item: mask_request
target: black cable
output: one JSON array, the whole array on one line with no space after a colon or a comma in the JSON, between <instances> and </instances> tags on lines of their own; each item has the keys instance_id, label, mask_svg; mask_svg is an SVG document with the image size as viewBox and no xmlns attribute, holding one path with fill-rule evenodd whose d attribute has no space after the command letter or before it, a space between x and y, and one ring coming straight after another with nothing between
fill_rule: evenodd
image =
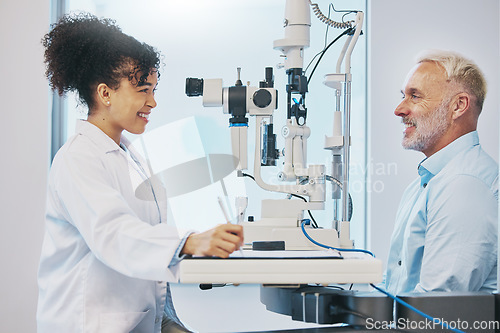
<instances>
[{"instance_id":1,"label":"black cable","mask_svg":"<svg viewBox=\"0 0 500 333\"><path fill-rule=\"evenodd\" d=\"M314 56L305 68L304 72L305 74L312 63L316 58L319 55L327 48L327 42L330 25L326 25L325 33L324 46L322 51L320 51L316 54ZM356 13L359 11L353 10L336 10L332 2L329 5L328 15L327 18L330 19L331 12L332 8L334 12L341 13L341 12L345 13L342 17L342 23L346 22L345 21L344 19L346 15L348 15L352 13Z\"/></svg>"},{"instance_id":2,"label":"black cable","mask_svg":"<svg viewBox=\"0 0 500 333\"><path fill-rule=\"evenodd\" d=\"M308 209L308 213L312 221L311 225L316 229L319 228L317 223L312 215L311 211L309 210ZM290 194L291 196L296 197L301 199L305 202L307 202L307 199L299 195L294 194Z\"/></svg>"},{"instance_id":3,"label":"black cable","mask_svg":"<svg viewBox=\"0 0 500 333\"><path fill-rule=\"evenodd\" d=\"M344 291L345 289L343 287L339 286L328 286L325 288L330 289L340 290Z\"/></svg>"},{"instance_id":4,"label":"black cable","mask_svg":"<svg viewBox=\"0 0 500 333\"><path fill-rule=\"evenodd\" d=\"M344 22L344 17L350 14L351 13L357 13L357 11L350 11L348 12L342 16L342 21L344 24L345 20Z\"/></svg>"},{"instance_id":5,"label":"black cable","mask_svg":"<svg viewBox=\"0 0 500 333\"><path fill-rule=\"evenodd\" d=\"M348 193L349 203L348 221L350 221L352 217L353 211L353 202L350 193ZM310 217L312 221L311 225L316 229L319 228L319 227L310 210L308 210L308 214ZM339 187L340 182L336 179L328 175L326 179L332 181L332 179L336 181L334 181ZM307 202L307 199L299 195L294 194L290 194L291 196L296 197L301 199L305 202ZM243 177L248 177L255 181L255 178L251 175L246 173L242 173Z\"/></svg>"},{"instance_id":6,"label":"black cable","mask_svg":"<svg viewBox=\"0 0 500 333\"><path fill-rule=\"evenodd\" d=\"M323 50L320 51L316 54L314 56L305 68L304 72L305 74L312 63L316 58L316 57L320 55L326 47L328 42L327 40L328 38L329 25L326 25L325 34L325 36ZM328 19L330 19L330 14L331 8L333 5L334 4L330 4L328 14ZM335 12L335 8L333 8L334 10ZM345 15L347 15L346 13Z\"/></svg>"},{"instance_id":7,"label":"black cable","mask_svg":"<svg viewBox=\"0 0 500 333\"><path fill-rule=\"evenodd\" d=\"M299 195L294 194L290 194L291 196L296 197L301 199L305 202L307 202L307 199Z\"/></svg>"},{"instance_id":8,"label":"black cable","mask_svg":"<svg viewBox=\"0 0 500 333\"><path fill-rule=\"evenodd\" d=\"M345 19L344 21L345 16L346 16L352 13L356 13L359 11L355 10L336 10L332 2L329 5L328 15L328 19L330 19L331 10L333 9L334 12L339 13L345 13L342 17L342 23L345 23ZM326 48L326 43L328 32L329 27L330 29L330 25L327 25L325 40L325 46Z\"/></svg>"},{"instance_id":9,"label":"black cable","mask_svg":"<svg viewBox=\"0 0 500 333\"><path fill-rule=\"evenodd\" d=\"M348 221L351 221L352 216L353 212L353 202L350 193L348 193L349 203ZM311 225L316 229L319 228L319 227L310 210L308 210L308 214L310 217L312 221ZM339 186L341 187L340 183L341 182L336 179L330 176L327 176L326 179L332 181L332 179L336 181L335 183ZM306 202L307 202L307 199L299 195L294 194L290 194L291 196L299 198ZM255 178L251 175L246 173L242 173L243 177L248 177L255 181Z\"/></svg>"},{"instance_id":10,"label":"black cable","mask_svg":"<svg viewBox=\"0 0 500 333\"><path fill-rule=\"evenodd\" d=\"M317 223L312 215L311 211L309 210L308 209L308 213L312 221L311 226L312 224L313 228L318 229L319 227Z\"/></svg>"},{"instance_id":11,"label":"black cable","mask_svg":"<svg viewBox=\"0 0 500 333\"><path fill-rule=\"evenodd\" d=\"M307 82L309 83L317 67L321 61L324 55L329 48L342 37L345 35L350 33L355 30L354 28L351 28L344 30L342 33L331 42L329 44L322 52L321 50L321 55L317 62L316 63L309 77Z\"/></svg>"},{"instance_id":12,"label":"black cable","mask_svg":"<svg viewBox=\"0 0 500 333\"><path fill-rule=\"evenodd\" d=\"M324 50L320 51L314 56L306 67L304 71L304 73L306 73L308 69L316 57L320 55L323 51ZM325 46L326 48L326 43Z\"/></svg>"},{"instance_id":13,"label":"black cable","mask_svg":"<svg viewBox=\"0 0 500 333\"><path fill-rule=\"evenodd\" d=\"M244 173L241 174L245 177L248 177L252 179L254 182L255 180L255 179L252 175Z\"/></svg>"},{"instance_id":14,"label":"black cable","mask_svg":"<svg viewBox=\"0 0 500 333\"><path fill-rule=\"evenodd\" d=\"M334 5L332 4L334 3L330 3L329 8L330 11L330 7L333 8L334 11L338 13L345 12L343 13L347 13L342 17L342 22L344 22L344 16L350 13L356 13L359 11L355 10L339 10L335 9Z\"/></svg>"},{"instance_id":15,"label":"black cable","mask_svg":"<svg viewBox=\"0 0 500 333\"><path fill-rule=\"evenodd\" d=\"M308 212L308 213L312 221L312 225L315 229L319 228L317 223L311 213L309 209ZM301 196L294 194L290 194L291 196L299 198L307 202L307 199ZM251 175L246 173L242 173L242 174L244 177L248 177L255 181L255 178Z\"/></svg>"}]
</instances>

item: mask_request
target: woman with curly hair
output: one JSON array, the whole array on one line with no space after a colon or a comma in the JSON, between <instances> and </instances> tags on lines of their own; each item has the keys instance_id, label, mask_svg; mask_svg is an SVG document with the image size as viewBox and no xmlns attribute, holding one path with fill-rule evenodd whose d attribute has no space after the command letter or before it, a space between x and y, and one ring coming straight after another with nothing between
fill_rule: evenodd
<instances>
[{"instance_id":1,"label":"woman with curly hair","mask_svg":"<svg viewBox=\"0 0 500 333\"><path fill-rule=\"evenodd\" d=\"M175 227L166 223L166 196L163 187L153 182L146 163L122 134L123 130L138 135L144 132L152 109L156 107L154 93L158 82L160 59L155 49L125 34L110 20L97 18L88 14L62 17L44 38L46 74L52 88L62 95L68 91L76 91L82 103L88 107L88 118L78 122L75 136L70 138L55 156L49 176L45 234L39 270L38 332L187 332L175 314L167 281L177 281L177 263L186 255L197 255L226 257L241 246L243 239L241 225L222 224L202 233L179 233ZM151 201L143 200L136 197L131 179L149 182Z\"/></svg>"}]
</instances>

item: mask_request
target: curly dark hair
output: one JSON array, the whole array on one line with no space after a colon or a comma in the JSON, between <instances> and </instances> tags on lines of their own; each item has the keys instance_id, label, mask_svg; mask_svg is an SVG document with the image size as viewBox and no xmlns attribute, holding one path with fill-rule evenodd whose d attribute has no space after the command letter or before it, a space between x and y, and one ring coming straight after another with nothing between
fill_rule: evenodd
<instances>
[{"instance_id":1,"label":"curly dark hair","mask_svg":"<svg viewBox=\"0 0 500 333\"><path fill-rule=\"evenodd\" d=\"M72 15L67 15L61 18L44 37L42 41L45 51L46 75L53 90L57 90L60 96L69 91L77 91L81 102L87 105L90 113L96 102L94 98L94 91L98 84L104 83L113 89L117 89L121 79L128 78L131 83L137 86L145 82L151 72L159 72L160 60L160 55L154 48L147 44L139 42L134 38L123 33L113 20L107 19L100 19L87 13Z\"/></svg>"}]
</instances>

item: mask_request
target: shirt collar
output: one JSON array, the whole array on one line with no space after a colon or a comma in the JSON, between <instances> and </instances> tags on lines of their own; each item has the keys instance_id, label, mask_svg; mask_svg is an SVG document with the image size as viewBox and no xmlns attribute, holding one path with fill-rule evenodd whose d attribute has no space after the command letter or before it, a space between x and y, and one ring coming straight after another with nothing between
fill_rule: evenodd
<instances>
[{"instance_id":1,"label":"shirt collar","mask_svg":"<svg viewBox=\"0 0 500 333\"><path fill-rule=\"evenodd\" d=\"M424 160L419 164L418 171L421 178L421 184L424 188L429 181L443 169L450 160L460 152L479 144L479 139L477 131L472 131L458 138L440 150Z\"/></svg>"},{"instance_id":2,"label":"shirt collar","mask_svg":"<svg viewBox=\"0 0 500 333\"><path fill-rule=\"evenodd\" d=\"M76 126L76 133L83 135L87 137L92 141L106 153L119 150L120 149L119 145L99 128L91 123L85 120L78 120ZM122 136L120 141L127 147L131 144L126 138Z\"/></svg>"}]
</instances>

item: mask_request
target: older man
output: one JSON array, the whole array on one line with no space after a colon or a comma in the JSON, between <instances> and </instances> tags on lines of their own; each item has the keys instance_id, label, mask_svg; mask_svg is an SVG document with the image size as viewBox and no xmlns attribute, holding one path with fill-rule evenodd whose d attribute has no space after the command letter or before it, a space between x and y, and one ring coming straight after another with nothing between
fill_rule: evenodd
<instances>
[{"instance_id":1,"label":"older man","mask_svg":"<svg viewBox=\"0 0 500 333\"><path fill-rule=\"evenodd\" d=\"M400 117L405 127L402 144L404 148L423 152L426 157L418 166L419 177L409 185L402 198L397 215L395 228L392 236L386 278L386 289L393 293L417 291L492 291L496 289L497 266L498 164L481 148L476 127L486 93L486 83L482 73L474 63L455 53L435 51L422 57L408 75L402 91L403 99L394 112Z\"/></svg>"}]
</instances>

